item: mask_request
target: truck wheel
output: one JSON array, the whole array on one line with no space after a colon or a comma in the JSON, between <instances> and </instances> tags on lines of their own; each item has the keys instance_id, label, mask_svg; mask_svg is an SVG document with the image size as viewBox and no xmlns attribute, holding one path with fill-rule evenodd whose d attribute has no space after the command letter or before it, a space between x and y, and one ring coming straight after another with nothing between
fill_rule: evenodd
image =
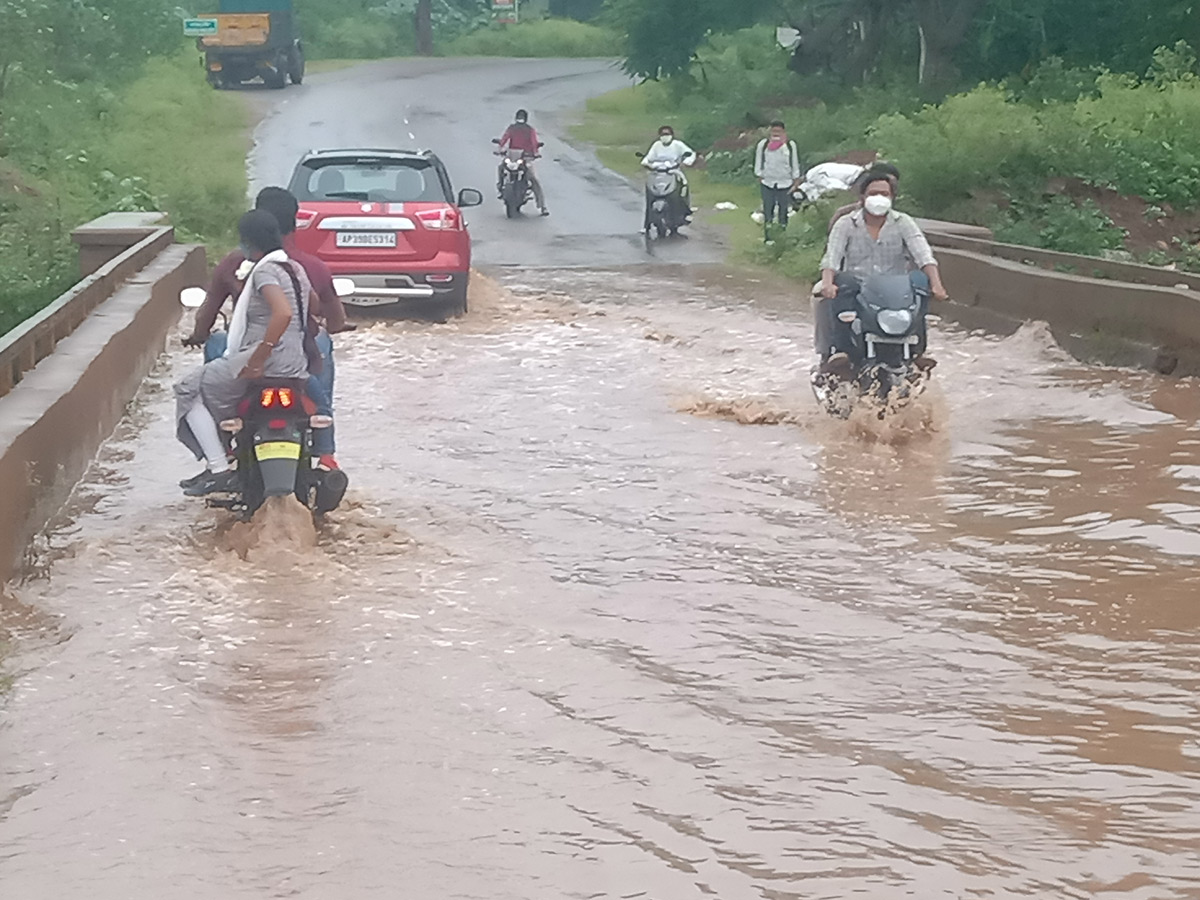
<instances>
[{"instance_id":1,"label":"truck wheel","mask_svg":"<svg viewBox=\"0 0 1200 900\"><path fill-rule=\"evenodd\" d=\"M293 85L301 85L305 74L306 62L303 49L296 47L293 51L289 76Z\"/></svg>"},{"instance_id":2,"label":"truck wheel","mask_svg":"<svg viewBox=\"0 0 1200 900\"><path fill-rule=\"evenodd\" d=\"M267 87L274 89L283 89L287 84L287 79L288 61L286 56L281 54L273 60L274 71L264 77L264 81Z\"/></svg>"}]
</instances>

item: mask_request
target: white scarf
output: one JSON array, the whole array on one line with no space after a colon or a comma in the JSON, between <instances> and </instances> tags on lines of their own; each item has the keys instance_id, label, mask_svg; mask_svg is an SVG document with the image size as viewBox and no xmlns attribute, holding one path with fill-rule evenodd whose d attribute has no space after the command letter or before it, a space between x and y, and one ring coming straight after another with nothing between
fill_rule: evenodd
<instances>
[{"instance_id":1,"label":"white scarf","mask_svg":"<svg viewBox=\"0 0 1200 900\"><path fill-rule=\"evenodd\" d=\"M252 274L261 265L266 262L286 263L289 259L285 251L281 249L267 254L257 262L252 264L245 277L243 289L235 305L228 330L228 343L224 355L227 359L238 352L246 334L248 318L248 310L252 289Z\"/></svg>"}]
</instances>

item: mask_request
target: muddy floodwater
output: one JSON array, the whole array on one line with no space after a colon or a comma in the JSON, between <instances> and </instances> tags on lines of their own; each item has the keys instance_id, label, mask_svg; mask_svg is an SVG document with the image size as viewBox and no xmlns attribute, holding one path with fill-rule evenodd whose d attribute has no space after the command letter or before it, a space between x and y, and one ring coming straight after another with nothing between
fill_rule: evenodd
<instances>
[{"instance_id":1,"label":"muddy floodwater","mask_svg":"<svg viewBox=\"0 0 1200 900\"><path fill-rule=\"evenodd\" d=\"M350 502L317 529L284 506L244 527L179 495L175 482L193 469L172 436L170 381L196 357L173 346L3 605L8 688L0 722L0 897L27 900L374 900L965 898L1200 898L1200 400L1195 383L1075 364L1037 324L1004 338L938 326L936 387L917 413L889 426L822 419L805 385L811 329L787 290L718 268L524 271L478 281L473 312L457 324L377 324L338 339L339 454L352 479Z\"/></svg>"}]
</instances>

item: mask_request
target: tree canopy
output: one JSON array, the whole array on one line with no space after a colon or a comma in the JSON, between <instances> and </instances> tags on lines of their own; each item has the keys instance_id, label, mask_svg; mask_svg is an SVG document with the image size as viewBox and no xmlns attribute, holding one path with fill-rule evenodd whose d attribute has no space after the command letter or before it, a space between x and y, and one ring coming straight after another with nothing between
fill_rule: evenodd
<instances>
[{"instance_id":1,"label":"tree canopy","mask_svg":"<svg viewBox=\"0 0 1200 900\"><path fill-rule=\"evenodd\" d=\"M1200 0L1157 0L1153 4L1123 0L739 0L606 0L604 16L625 38L625 69L638 77L655 79L682 73L690 67L697 50L711 34L740 28L755 22L796 27L804 37L795 57L797 70L826 70L851 83L862 83L887 72L889 61L902 60L911 70L911 78L931 87L953 87L965 79L998 79L1030 69L1049 57L1060 57L1072 66L1103 66L1115 71L1146 72L1156 48L1183 40L1200 46Z\"/></svg>"}]
</instances>

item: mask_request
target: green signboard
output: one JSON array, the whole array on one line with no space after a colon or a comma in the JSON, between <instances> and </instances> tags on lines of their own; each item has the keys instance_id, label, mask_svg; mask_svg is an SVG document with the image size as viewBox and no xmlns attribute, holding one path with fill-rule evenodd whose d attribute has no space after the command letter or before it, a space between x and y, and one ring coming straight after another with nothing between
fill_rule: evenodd
<instances>
[{"instance_id":1,"label":"green signboard","mask_svg":"<svg viewBox=\"0 0 1200 900\"><path fill-rule=\"evenodd\" d=\"M188 19L184 20L184 35L191 37L199 37L215 35L218 33L218 19Z\"/></svg>"}]
</instances>

